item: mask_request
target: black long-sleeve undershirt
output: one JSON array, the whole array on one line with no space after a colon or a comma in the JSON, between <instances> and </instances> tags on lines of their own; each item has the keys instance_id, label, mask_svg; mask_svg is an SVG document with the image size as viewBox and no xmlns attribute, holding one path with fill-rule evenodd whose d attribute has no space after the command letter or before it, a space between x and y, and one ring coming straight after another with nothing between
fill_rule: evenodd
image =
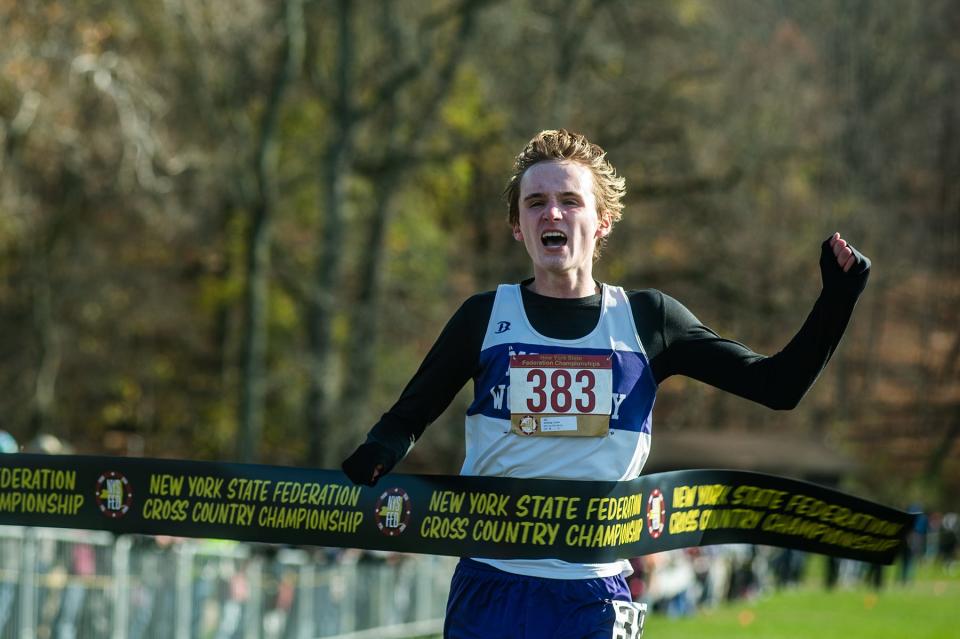
<instances>
[{"instance_id":1,"label":"black long-sleeve undershirt","mask_svg":"<svg viewBox=\"0 0 960 639\"><path fill-rule=\"evenodd\" d=\"M759 355L741 343L718 336L674 298L654 289L627 292L638 333L657 385L672 375L684 375L775 409L793 409L820 374L839 343L855 305L869 275L870 261L858 252L856 265L846 274L839 267L825 242L820 259L824 288L799 331L781 351L771 356ZM494 290L469 297L453 315L394 406L388 410L370 432L368 440L386 447L394 458L389 468L403 457L429 424L439 417L467 381L478 373L479 355L495 297ZM601 294L573 300L541 296L527 289L527 281L521 287L524 310L535 330L554 339L578 339L593 330L600 317Z\"/></svg>"}]
</instances>

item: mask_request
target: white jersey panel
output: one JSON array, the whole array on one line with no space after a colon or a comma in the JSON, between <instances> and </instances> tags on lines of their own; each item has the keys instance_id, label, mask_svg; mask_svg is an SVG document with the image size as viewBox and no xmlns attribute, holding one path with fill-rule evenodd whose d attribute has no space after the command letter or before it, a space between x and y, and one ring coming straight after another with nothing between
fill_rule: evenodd
<instances>
[{"instance_id":1,"label":"white jersey panel","mask_svg":"<svg viewBox=\"0 0 960 639\"><path fill-rule=\"evenodd\" d=\"M650 450L651 421L656 385L634 323L628 298L622 288L603 285L600 317L595 329L581 339L561 340L541 335L533 328L525 314L519 285L501 285L497 290L480 356L481 371L475 379L474 401L468 410L466 421L466 454L461 474L526 478L614 481L629 480L639 476ZM511 432L509 401L509 356L525 354L560 354L603 355L611 358L613 366L613 391L610 398L610 428L606 435L595 437L524 437ZM476 559L506 571L540 577L570 579L612 576L630 570L626 561L601 564L575 564L558 560L500 560Z\"/></svg>"}]
</instances>

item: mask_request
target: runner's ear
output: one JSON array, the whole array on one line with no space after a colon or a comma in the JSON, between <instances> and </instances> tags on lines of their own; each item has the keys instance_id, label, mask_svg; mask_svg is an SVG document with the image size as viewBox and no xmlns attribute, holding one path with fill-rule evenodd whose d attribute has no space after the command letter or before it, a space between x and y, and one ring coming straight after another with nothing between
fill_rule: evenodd
<instances>
[{"instance_id":1,"label":"runner's ear","mask_svg":"<svg viewBox=\"0 0 960 639\"><path fill-rule=\"evenodd\" d=\"M605 212L600 214L598 228L595 235L597 239L607 236L610 232L612 227L611 219L608 213Z\"/></svg>"}]
</instances>

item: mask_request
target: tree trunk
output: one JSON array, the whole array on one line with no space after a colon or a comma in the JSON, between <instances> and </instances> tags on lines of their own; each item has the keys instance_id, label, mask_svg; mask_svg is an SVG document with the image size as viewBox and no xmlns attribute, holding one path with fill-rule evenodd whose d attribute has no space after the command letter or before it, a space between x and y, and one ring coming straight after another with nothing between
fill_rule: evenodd
<instances>
[{"instance_id":1,"label":"tree trunk","mask_svg":"<svg viewBox=\"0 0 960 639\"><path fill-rule=\"evenodd\" d=\"M382 290L385 241L391 211L393 191L398 181L399 173L392 172L383 180L378 182L375 190L379 195L373 218L367 230L365 245L369 253L362 267L359 294L351 310L349 357L346 362L346 375L343 396L344 417L346 422L344 429L347 433L360 432L369 427L370 414L368 408L370 391L376 372L376 359L378 340L378 321L382 312Z\"/></svg>"},{"instance_id":2,"label":"tree trunk","mask_svg":"<svg viewBox=\"0 0 960 639\"><path fill-rule=\"evenodd\" d=\"M308 338L310 362L310 375L307 402L308 462L317 466L335 462L340 440L338 425L333 424L332 416L335 393L337 360L332 331L338 297L336 292L341 278L346 202L346 188L353 160L354 117L352 104L355 46L352 28L353 4L348 0L338 0L338 27L339 37L337 79L338 90L333 119L334 134L324 158L321 189L325 196L323 236L314 284L308 304Z\"/></svg>"},{"instance_id":3,"label":"tree trunk","mask_svg":"<svg viewBox=\"0 0 960 639\"><path fill-rule=\"evenodd\" d=\"M244 296L244 331L241 347L242 351L238 442L237 456L243 462L258 461L264 418L264 404L266 381L265 366L268 338L269 287L270 267L270 230L275 203L274 172L278 134L277 126L285 92L297 75L302 47L302 0L286 0L283 7L286 28L277 68L274 74L271 91L260 125L258 146L254 158L256 182L255 200L252 204L251 221L248 233L246 265L246 286Z\"/></svg>"},{"instance_id":4,"label":"tree trunk","mask_svg":"<svg viewBox=\"0 0 960 639\"><path fill-rule=\"evenodd\" d=\"M389 160L390 157L408 156L411 148L415 149L419 141L427 139L437 119L436 114L450 92L456 73L467 47L475 26L475 15L481 3L469 2L463 7L460 25L449 54L440 69L433 90L419 106L413 125L406 136L396 135L401 128L396 121L399 107L395 92L387 109L389 138L386 168L378 175L373 189L378 195L373 217L369 224L364 245L368 255L362 268L357 299L351 311L349 357L347 361L342 406L346 422L340 432L352 437L351 431L364 430L370 427L369 398L376 372L376 359L378 340L378 320L383 313L383 268L386 240L393 204L393 198L404 176L416 167L416 160ZM402 44L400 37L391 37L395 49L394 56L399 60L402 52L397 48ZM385 28L390 36L391 20Z\"/></svg>"},{"instance_id":5,"label":"tree trunk","mask_svg":"<svg viewBox=\"0 0 960 639\"><path fill-rule=\"evenodd\" d=\"M947 84L947 94L942 115L943 129L941 136L941 150L940 154L941 182L938 200L939 209L944 212L943 225L938 240L940 244L938 255L943 261L937 271L954 279L957 275L957 256L950 250L957 245L960 235L960 229L955 222L951 223L948 211L953 210L953 220L960 219L960 191L954 178L960 168L960 145L957 141L955 126L954 98L958 92L954 83ZM940 478L943 468L960 434L960 403L956 403L952 412L952 419L935 448L927 464L925 476L928 482L933 482ZM956 381L956 372L960 358L960 333L957 333L942 363L930 374L936 376L935 388L942 388ZM960 317L960 301L954 299L948 316L955 320L951 323L956 330L956 319ZM931 430L936 430L935 425L927 423Z\"/></svg>"},{"instance_id":6,"label":"tree trunk","mask_svg":"<svg viewBox=\"0 0 960 639\"><path fill-rule=\"evenodd\" d=\"M56 383L60 367L61 355L60 342L53 312L53 296L49 275L47 246L38 246L32 258L31 286L33 291L32 318L34 333L38 352L32 414L28 438L31 439L41 433L64 435L57 427L55 416Z\"/></svg>"}]
</instances>

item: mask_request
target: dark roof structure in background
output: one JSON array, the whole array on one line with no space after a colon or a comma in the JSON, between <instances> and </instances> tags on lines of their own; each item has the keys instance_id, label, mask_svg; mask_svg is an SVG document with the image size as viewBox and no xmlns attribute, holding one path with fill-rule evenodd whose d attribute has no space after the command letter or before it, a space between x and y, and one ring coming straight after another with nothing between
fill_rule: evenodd
<instances>
[{"instance_id":1,"label":"dark roof structure in background","mask_svg":"<svg viewBox=\"0 0 960 639\"><path fill-rule=\"evenodd\" d=\"M653 435L651 454L644 468L645 474L675 470L699 468L722 468L754 471L822 482L838 480L852 472L857 465L823 441L810 436L747 432L689 430L681 432L657 432Z\"/></svg>"}]
</instances>

